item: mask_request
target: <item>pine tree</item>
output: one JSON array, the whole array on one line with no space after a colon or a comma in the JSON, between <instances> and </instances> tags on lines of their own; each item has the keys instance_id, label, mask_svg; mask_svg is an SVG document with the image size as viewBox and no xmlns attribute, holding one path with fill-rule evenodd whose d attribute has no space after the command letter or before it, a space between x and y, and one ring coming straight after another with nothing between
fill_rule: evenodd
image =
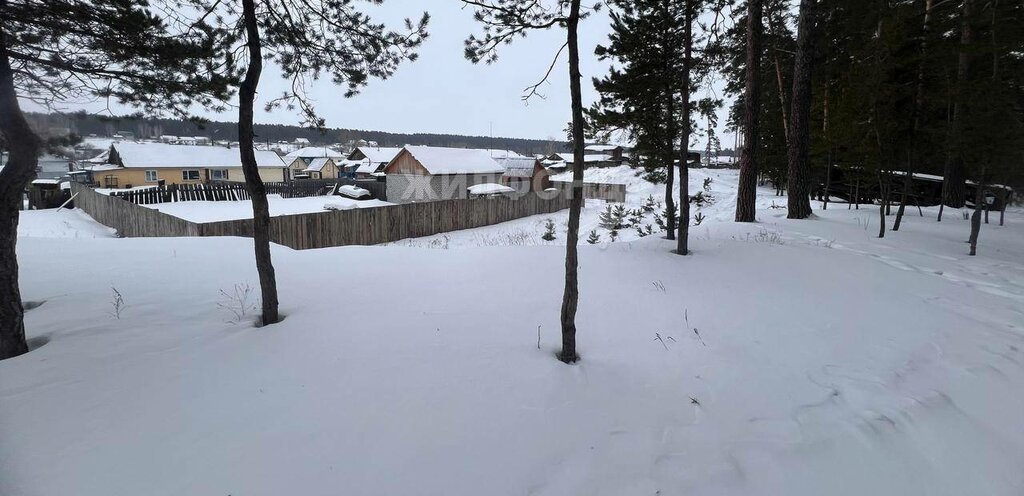
<instances>
[{"instance_id":1,"label":"pine tree","mask_svg":"<svg viewBox=\"0 0 1024 496\"><path fill-rule=\"evenodd\" d=\"M425 38L429 17L425 12L416 24L406 18L404 32L391 31L354 7L351 0L322 0L316 4L300 0L242 0L240 19L224 16L217 17L228 27L240 25L245 29L236 42L247 51L248 63L239 85L239 110L238 127L240 156L246 187L253 204L253 233L256 265L261 287L261 323L267 325L279 322L276 276L271 257L269 204L263 182L259 175L254 152L254 103L266 53L273 54L267 59L279 66L285 77L291 80L291 90L267 103L266 110L285 105L298 108L306 125L322 129L325 121L318 116L306 91L305 80L317 78L322 71L331 74L335 83L346 85L345 97L354 96L372 77L384 79L393 74L402 62L416 59L415 50Z\"/></svg>"},{"instance_id":2,"label":"pine tree","mask_svg":"<svg viewBox=\"0 0 1024 496\"><path fill-rule=\"evenodd\" d=\"M798 21L797 48L794 63L792 101L788 135L789 139L788 200L788 219L802 219L811 215L810 198L810 166L809 161L810 137L811 86L813 67L817 0L801 0Z\"/></svg>"},{"instance_id":3,"label":"pine tree","mask_svg":"<svg viewBox=\"0 0 1024 496\"><path fill-rule=\"evenodd\" d=\"M556 239L555 232L555 225L553 220L547 218L545 225L545 231L542 236L542 239L546 241L552 241Z\"/></svg>"},{"instance_id":4,"label":"pine tree","mask_svg":"<svg viewBox=\"0 0 1024 496\"><path fill-rule=\"evenodd\" d=\"M635 164L649 171L663 171L666 180L665 201L670 213L675 213L674 191L676 151L685 111L680 74L685 70L683 47L686 43L684 24L685 0L613 0L610 4L611 30L608 45L599 45L595 52L601 60L609 60L615 63L606 76L594 80L595 89L600 93L600 100L590 112L599 127L624 130L633 143ZM676 217L670 214L666 219L668 239L676 239Z\"/></svg>"},{"instance_id":5,"label":"pine tree","mask_svg":"<svg viewBox=\"0 0 1024 496\"><path fill-rule=\"evenodd\" d=\"M756 215L756 184L759 171L758 155L760 139L760 121L761 77L760 60L762 56L763 8L763 0L747 0L746 36L745 43L745 66L742 123L745 140L740 159L740 171L735 218L736 222L754 222Z\"/></svg>"},{"instance_id":6,"label":"pine tree","mask_svg":"<svg viewBox=\"0 0 1024 496\"><path fill-rule=\"evenodd\" d=\"M757 170L744 174L741 168L742 197L738 196L737 202L744 201L749 209L736 219L755 219L754 205L758 176L763 177L775 185L777 190L783 189L786 182L788 164L786 129L787 122L785 105L791 86L788 82L795 45L794 34L789 30L788 3L783 0L763 0L763 28L760 54L757 60L758 102L752 102L751 111L756 111L757 132L744 131L744 147L740 153L749 151L757 162ZM730 122L743 123L747 121L746 85L747 81L747 36L748 16L743 16L723 37L724 64L723 71L726 81L726 92L736 97L730 112Z\"/></svg>"},{"instance_id":7,"label":"pine tree","mask_svg":"<svg viewBox=\"0 0 1024 496\"><path fill-rule=\"evenodd\" d=\"M231 77L235 72L233 63L217 64L226 57L228 31L211 25L203 18L195 19L167 12L190 11L189 6L201 12L211 5L200 1L181 3L182 9L163 9L163 19L154 14L157 8L130 0L95 0L88 2L73 0L0 0L0 129L10 157L0 174L0 320L0 360L27 352L16 252L18 213L22 192L35 175L37 159L46 141L29 127L18 101L23 98L51 109L65 101L86 98L106 98L153 114L168 113L187 117L192 104L220 109L216 101L229 99Z\"/></svg>"},{"instance_id":8,"label":"pine tree","mask_svg":"<svg viewBox=\"0 0 1024 496\"><path fill-rule=\"evenodd\" d=\"M561 313L562 347L558 359L566 363L573 363L579 360L576 344L576 315L579 297L578 276L578 249L580 216L583 205L583 174L585 121L582 95L578 30L580 21L599 8L597 3L586 12L582 12L581 0L559 0L554 6L546 7L536 2L521 2L517 0L462 0L465 4L475 7L475 18L483 27L483 37L470 36L465 43L465 55L470 61L493 63L497 58L497 46L510 43L517 37L525 36L530 30L545 30L554 27L564 27L566 31L566 42L557 52L548 72L540 82L527 89L525 100L537 94L538 88L546 81L563 50L568 49L568 67L572 118L570 129L574 160L567 239L565 271L565 283Z\"/></svg>"}]
</instances>

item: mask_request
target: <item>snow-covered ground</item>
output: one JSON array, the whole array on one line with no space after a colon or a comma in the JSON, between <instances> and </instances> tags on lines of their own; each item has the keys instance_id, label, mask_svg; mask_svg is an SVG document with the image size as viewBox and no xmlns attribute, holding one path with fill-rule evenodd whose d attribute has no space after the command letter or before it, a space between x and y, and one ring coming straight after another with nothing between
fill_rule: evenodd
<instances>
[{"instance_id":1,"label":"snow-covered ground","mask_svg":"<svg viewBox=\"0 0 1024 496\"><path fill-rule=\"evenodd\" d=\"M252 218L252 202L247 201L195 201L177 202L143 205L180 218L194 222L211 222ZM321 196L301 198L283 198L279 195L268 195L270 215L275 216L322 212L326 209L339 210L349 208L362 208L382 206L391 204L378 200L355 200L338 196Z\"/></svg>"},{"instance_id":2,"label":"snow-covered ground","mask_svg":"<svg viewBox=\"0 0 1024 496\"><path fill-rule=\"evenodd\" d=\"M549 214L533 216L497 225L400 241L396 245L419 247L448 248L505 245L533 245L564 244L568 220L568 210ZM585 170L585 182L626 184L627 195L624 207L628 210L637 210L650 201L656 202L655 211L644 214L640 227L646 231L652 228L655 236L664 236L654 220L656 215L664 212L665 185L651 183L636 175L636 171L628 166ZM708 195L713 198L711 205L702 207L692 206L691 215L703 214L705 218L701 225L693 228L693 235L702 234L706 227L715 222L728 222L734 218L738 170L691 169L689 183L691 196L704 189L705 180L710 179ZM611 242L609 231L601 227L600 216L609 205L601 200L588 200L581 216L580 229L581 241L585 242L591 231L596 232L602 243ZM764 188L760 193L758 204L763 220L771 218L772 206L785 206L787 198L775 196ZM641 237L636 228L622 229L616 234L616 242L632 241ZM555 222L557 234L554 241L541 240L548 218ZM572 181L571 172L552 176L553 180ZM672 195L678 203L679 189L677 184Z\"/></svg>"},{"instance_id":3,"label":"snow-covered ground","mask_svg":"<svg viewBox=\"0 0 1024 496\"><path fill-rule=\"evenodd\" d=\"M952 211L941 224L912 212L901 231L877 240L877 210L833 205L806 221L785 220L783 210L760 209L758 225L731 223L735 172L694 170L693 189L708 175L718 203L704 209L707 220L693 231L691 258L670 254L672 243L657 235L581 246L578 340L583 361L571 367L556 361L565 247L541 245L543 216L447 235L453 250L384 246L295 251L274 246L284 322L265 328L251 327L252 310L239 320L231 310L236 285L256 285L251 241L239 238L117 239L76 213L30 212L23 215L19 248L24 298L42 304L25 315L35 351L0 363L0 495L364 495L397 494L438 495L1021 495L1024 482L1024 211L1009 211L1006 227L983 225L978 257L966 257L967 222ZM594 230L600 205L585 209L585 225ZM531 242L491 242L522 230ZM760 206L786 202L761 189ZM630 208L643 203L631 189ZM116 309L114 287L125 302Z\"/></svg>"}]
</instances>

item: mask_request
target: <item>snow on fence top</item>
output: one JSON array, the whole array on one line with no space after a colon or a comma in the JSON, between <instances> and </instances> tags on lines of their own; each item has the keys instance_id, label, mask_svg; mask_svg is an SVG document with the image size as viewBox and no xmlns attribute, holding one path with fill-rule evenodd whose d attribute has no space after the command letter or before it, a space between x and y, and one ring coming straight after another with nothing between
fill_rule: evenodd
<instances>
[{"instance_id":1,"label":"snow on fence top","mask_svg":"<svg viewBox=\"0 0 1024 496\"><path fill-rule=\"evenodd\" d=\"M443 174L476 174L503 173L505 169L492 157L490 150L415 146L408 145L404 148L432 175Z\"/></svg>"},{"instance_id":2,"label":"snow on fence top","mask_svg":"<svg viewBox=\"0 0 1024 496\"><path fill-rule=\"evenodd\" d=\"M179 145L160 143L147 143L119 142L111 145L125 168L152 168L213 167L234 168L241 167L239 149L214 146ZM285 164L277 154L272 151L254 151L258 167L285 167Z\"/></svg>"}]
</instances>

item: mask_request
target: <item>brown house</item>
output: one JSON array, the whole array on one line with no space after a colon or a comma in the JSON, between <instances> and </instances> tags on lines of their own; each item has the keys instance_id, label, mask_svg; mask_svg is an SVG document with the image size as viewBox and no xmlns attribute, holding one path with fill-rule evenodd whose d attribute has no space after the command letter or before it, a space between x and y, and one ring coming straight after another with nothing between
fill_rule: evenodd
<instances>
[{"instance_id":1,"label":"brown house","mask_svg":"<svg viewBox=\"0 0 1024 496\"><path fill-rule=\"evenodd\" d=\"M498 163L504 167L504 172L502 176L502 183L511 187L520 192L537 191L543 191L551 186L548 170L544 167L539 159L526 157L512 157L514 158L497 159Z\"/></svg>"},{"instance_id":2,"label":"brown house","mask_svg":"<svg viewBox=\"0 0 1024 496\"><path fill-rule=\"evenodd\" d=\"M413 202L468 198L467 188L476 184L491 183L499 183L506 169L492 158L488 150L432 147L424 146L405 146L384 169L386 177L388 200L394 202Z\"/></svg>"}]
</instances>

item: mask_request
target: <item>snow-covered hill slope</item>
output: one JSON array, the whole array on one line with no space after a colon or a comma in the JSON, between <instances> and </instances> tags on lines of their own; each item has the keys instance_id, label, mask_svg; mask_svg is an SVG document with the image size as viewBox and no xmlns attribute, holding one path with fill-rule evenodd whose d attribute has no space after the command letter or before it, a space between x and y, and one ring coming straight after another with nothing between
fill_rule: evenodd
<instances>
[{"instance_id":1,"label":"snow-covered hill slope","mask_svg":"<svg viewBox=\"0 0 1024 496\"><path fill-rule=\"evenodd\" d=\"M900 232L876 239L877 211L834 205L806 221L786 221L783 210L760 209L758 225L732 224L729 171L711 172L717 204L706 209L708 220L695 229L690 258L670 254L672 243L658 236L580 248L579 365L556 362L564 261L562 246L478 246L519 229L503 225L450 235L451 250L402 247L353 247L303 251L274 247L284 322L254 329L251 310L239 323L230 308L235 284L256 286L251 241L237 238L145 239L85 238L105 231L79 218L65 225L45 210L22 217L24 233L59 233L63 240L23 236L18 243L25 300L45 303L27 313L28 332L37 350L0 364L0 494L7 495L457 495L1020 495L1024 488L1024 213L1011 210L1006 227L984 225L979 257L966 257L967 223L952 212L941 224L913 212ZM524 223L528 239L538 238L544 227ZM759 204L785 203L764 189ZM113 287L126 303L115 318ZM690 187L701 188L700 170Z\"/></svg>"}]
</instances>

